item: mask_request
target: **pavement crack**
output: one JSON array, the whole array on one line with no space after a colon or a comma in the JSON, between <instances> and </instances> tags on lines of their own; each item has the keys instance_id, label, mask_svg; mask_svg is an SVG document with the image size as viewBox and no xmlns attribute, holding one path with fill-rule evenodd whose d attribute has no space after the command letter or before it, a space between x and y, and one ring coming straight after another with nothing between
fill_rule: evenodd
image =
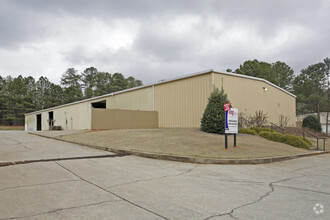
<instances>
[{"instance_id":1,"label":"pavement crack","mask_svg":"<svg viewBox=\"0 0 330 220\"><path fill-rule=\"evenodd\" d=\"M319 165L315 165L313 166L305 167L293 170L291 171L295 172L300 171L307 169L318 167L319 167Z\"/></svg>"},{"instance_id":2,"label":"pavement crack","mask_svg":"<svg viewBox=\"0 0 330 220\"><path fill-rule=\"evenodd\" d=\"M291 177L276 181L270 183L274 184L287 181L290 180L299 178L307 176L304 174L299 174L299 176L297 176ZM298 174L297 172L296 174Z\"/></svg>"},{"instance_id":3,"label":"pavement crack","mask_svg":"<svg viewBox=\"0 0 330 220\"><path fill-rule=\"evenodd\" d=\"M189 169L178 174L174 175L175 176L179 176L184 175L190 172L191 172L196 168L198 168L196 167L200 164L196 164L196 165Z\"/></svg>"},{"instance_id":4,"label":"pavement crack","mask_svg":"<svg viewBox=\"0 0 330 220\"><path fill-rule=\"evenodd\" d=\"M305 176L306 175L300 174L300 176L297 176L284 179L272 182L271 181L268 185L270 188L270 190L266 192L266 193L262 195L256 200L252 202L246 203L242 205L236 207L231 210L230 212L218 214L213 215L206 218L203 220L207 220L216 217L227 215L235 219L240 219L234 216L234 212L241 208L248 206L249 206L253 205L261 201L265 198L269 196L270 194L274 192L275 188L274 189L274 184L286 181L293 179L298 178Z\"/></svg>"},{"instance_id":5,"label":"pavement crack","mask_svg":"<svg viewBox=\"0 0 330 220\"><path fill-rule=\"evenodd\" d=\"M115 202L119 202L118 201L114 201L113 200L109 201L105 201L96 203L86 204L88 205L75 206L64 208L60 208L56 209L41 213L39 213L27 216L12 217L8 218L3 218L3 220L15 219L28 218L35 217L37 216L49 214L65 210L80 208L92 206L97 205L109 203Z\"/></svg>"},{"instance_id":6,"label":"pavement crack","mask_svg":"<svg viewBox=\"0 0 330 220\"><path fill-rule=\"evenodd\" d=\"M113 185L109 187L108 188L108 189L120 186L128 185L131 184L136 183L149 181L161 179L165 178L170 177L180 176L186 174L190 172L198 166L198 164L195 165L191 168L187 170L177 174L171 175L166 175L158 177L153 178L145 179L138 180L125 183L124 183Z\"/></svg>"},{"instance_id":7,"label":"pavement crack","mask_svg":"<svg viewBox=\"0 0 330 220\"><path fill-rule=\"evenodd\" d=\"M27 146L17 139L12 139L15 141L20 145L22 145L25 149L29 150L31 150L33 149Z\"/></svg>"},{"instance_id":8,"label":"pavement crack","mask_svg":"<svg viewBox=\"0 0 330 220\"><path fill-rule=\"evenodd\" d=\"M278 187L292 189L304 191L310 192L317 193L330 196L330 193L318 191L309 189L302 188L289 186L275 185L274 186L274 187Z\"/></svg>"},{"instance_id":9,"label":"pavement crack","mask_svg":"<svg viewBox=\"0 0 330 220\"><path fill-rule=\"evenodd\" d=\"M231 212L227 212L229 213L225 213L213 215L208 217L202 220L207 220L217 217L226 216L227 215L231 217L232 218L233 218L237 219L231 215Z\"/></svg>"},{"instance_id":10,"label":"pavement crack","mask_svg":"<svg viewBox=\"0 0 330 220\"><path fill-rule=\"evenodd\" d=\"M170 219L166 217L142 206L135 203L113 192L108 189L102 187L92 182L87 180L75 173L69 169L67 168L63 165L55 161L56 164L61 167L67 171L85 182L98 188L106 192L111 194L116 197L134 206L148 212L161 218L169 220Z\"/></svg>"},{"instance_id":11,"label":"pavement crack","mask_svg":"<svg viewBox=\"0 0 330 220\"><path fill-rule=\"evenodd\" d=\"M4 188L0 189L0 192L3 191L11 189L15 189L29 187L38 186L49 185L61 183L72 182L77 181L81 181L80 179L78 180L70 180L62 181L54 182L46 183L34 184L21 186L9 187Z\"/></svg>"},{"instance_id":12,"label":"pavement crack","mask_svg":"<svg viewBox=\"0 0 330 220\"><path fill-rule=\"evenodd\" d=\"M230 180L222 179L214 178L210 178L198 176L189 175L189 177L198 178L200 179L211 180L222 182L240 183L255 184L267 184L267 182L250 181L244 180Z\"/></svg>"},{"instance_id":13,"label":"pavement crack","mask_svg":"<svg viewBox=\"0 0 330 220\"><path fill-rule=\"evenodd\" d=\"M14 165L25 164L34 163L45 162L49 162L67 160L71 160L90 159L104 158L123 157L128 155L126 154L106 154L104 155L87 156L73 157L58 158L42 159L28 160L18 161L4 162L0 162L0 167L10 166Z\"/></svg>"},{"instance_id":14,"label":"pavement crack","mask_svg":"<svg viewBox=\"0 0 330 220\"><path fill-rule=\"evenodd\" d=\"M149 181L156 180L164 178L171 176L173 175L166 175L164 176L158 177L146 179L142 179L134 181L124 183L120 184L113 185L109 187L108 188L108 189L120 186L128 185L131 184L136 183Z\"/></svg>"}]
</instances>

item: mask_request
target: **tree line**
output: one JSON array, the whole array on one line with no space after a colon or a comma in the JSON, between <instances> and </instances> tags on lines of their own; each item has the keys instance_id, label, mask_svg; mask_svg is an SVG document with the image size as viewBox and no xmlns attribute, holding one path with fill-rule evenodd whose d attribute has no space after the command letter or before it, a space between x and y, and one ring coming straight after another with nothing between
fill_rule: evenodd
<instances>
[{"instance_id":1,"label":"tree line","mask_svg":"<svg viewBox=\"0 0 330 220\"><path fill-rule=\"evenodd\" d=\"M301 70L299 74L295 75L293 69L285 63L280 61L273 63L269 63L256 60L250 60L246 61L238 68L234 71L227 69L227 72L231 72L256 77L263 78L296 95L296 112L297 114L317 113L320 118L320 112L329 112L329 105L330 95L329 90L330 58L326 58L322 61L315 64L309 65L305 68Z\"/></svg>"},{"instance_id":2,"label":"tree line","mask_svg":"<svg viewBox=\"0 0 330 220\"><path fill-rule=\"evenodd\" d=\"M80 74L77 69L71 68L67 69L61 76L60 86L49 81L47 77L42 76L36 80L33 76L24 77L20 75L17 77L6 76L8 77L0 77L0 124L7 125L24 125L24 114L26 113L48 108L80 100L118 91L143 85L141 80L138 80L131 76L126 78L120 73L111 74L107 72L98 71L95 67L88 67Z\"/></svg>"},{"instance_id":3,"label":"tree line","mask_svg":"<svg viewBox=\"0 0 330 220\"><path fill-rule=\"evenodd\" d=\"M76 101L143 85L142 81L138 80L131 76L126 78L120 73L111 74L107 72L101 72L93 67L88 67L80 74L75 68L69 68L61 76L60 86L51 82L45 77L41 77L37 80L31 76L27 77L19 76L15 78L8 76L4 78L0 77L0 124L15 125L24 125L24 113L52 107ZM265 79L296 95L297 114L316 113L320 116L320 112L329 112L330 95L329 90L330 58L326 58L321 62L310 65L300 71L298 75L295 74L292 68L285 63L280 61L273 63L269 63L256 60L250 60L246 61L235 70L227 69L227 72L231 72Z\"/></svg>"}]
</instances>

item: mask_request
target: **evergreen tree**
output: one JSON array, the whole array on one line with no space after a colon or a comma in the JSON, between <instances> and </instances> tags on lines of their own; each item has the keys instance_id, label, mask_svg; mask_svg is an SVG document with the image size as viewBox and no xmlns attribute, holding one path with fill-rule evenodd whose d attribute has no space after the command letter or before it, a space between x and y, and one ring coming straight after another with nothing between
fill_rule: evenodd
<instances>
[{"instance_id":1,"label":"evergreen tree","mask_svg":"<svg viewBox=\"0 0 330 220\"><path fill-rule=\"evenodd\" d=\"M76 70L73 68L69 68L62 74L61 79L61 85L65 87L69 87L72 86L81 88L81 83L80 85L81 79L81 75L77 74L78 70Z\"/></svg>"},{"instance_id":2,"label":"evergreen tree","mask_svg":"<svg viewBox=\"0 0 330 220\"><path fill-rule=\"evenodd\" d=\"M96 88L95 93L94 91L95 96L98 96L113 92L112 86L112 77L110 73L106 72L98 72L95 78Z\"/></svg>"},{"instance_id":3,"label":"evergreen tree","mask_svg":"<svg viewBox=\"0 0 330 220\"><path fill-rule=\"evenodd\" d=\"M317 116L313 115L310 115L306 117L303 120L302 127L306 127L316 131L321 132L322 130L322 129L321 125L320 120Z\"/></svg>"},{"instance_id":4,"label":"evergreen tree","mask_svg":"<svg viewBox=\"0 0 330 220\"><path fill-rule=\"evenodd\" d=\"M83 99L83 94L81 89L75 86L68 86L70 87L63 88L63 104L69 103L81 100Z\"/></svg>"},{"instance_id":5,"label":"evergreen tree","mask_svg":"<svg viewBox=\"0 0 330 220\"><path fill-rule=\"evenodd\" d=\"M96 78L98 71L97 69L93 67L88 67L90 68L86 68L82 74L82 79L84 91L84 97L86 98L90 98L95 96L94 92L96 89Z\"/></svg>"},{"instance_id":6,"label":"evergreen tree","mask_svg":"<svg viewBox=\"0 0 330 220\"><path fill-rule=\"evenodd\" d=\"M115 92L123 90L128 88L128 82L125 78L121 73L114 73L112 77L112 82L114 91L112 92Z\"/></svg>"},{"instance_id":7,"label":"evergreen tree","mask_svg":"<svg viewBox=\"0 0 330 220\"><path fill-rule=\"evenodd\" d=\"M0 75L0 124L2 124L4 114L5 104L5 100L6 100L4 95L5 91L4 91L6 87L6 82Z\"/></svg>"},{"instance_id":8,"label":"evergreen tree","mask_svg":"<svg viewBox=\"0 0 330 220\"><path fill-rule=\"evenodd\" d=\"M277 85L282 88L287 90L290 91L292 90L292 82L294 78L294 72L292 68L285 63L283 62L278 61L274 63L269 63L261 61L259 61L255 59L256 60L249 60L244 62L239 68L235 70L236 73L255 77L263 78Z\"/></svg>"},{"instance_id":9,"label":"evergreen tree","mask_svg":"<svg viewBox=\"0 0 330 220\"><path fill-rule=\"evenodd\" d=\"M137 80L133 77L131 76L127 78L128 88L139 87L137 86L142 86L142 82L141 80Z\"/></svg>"},{"instance_id":10,"label":"evergreen tree","mask_svg":"<svg viewBox=\"0 0 330 220\"><path fill-rule=\"evenodd\" d=\"M225 132L225 117L224 104L229 102L227 95L222 88L220 92L218 88L214 88L214 89L210 96L208 100L208 103L202 117L201 122L201 130L205 132L211 133L224 134Z\"/></svg>"},{"instance_id":11,"label":"evergreen tree","mask_svg":"<svg viewBox=\"0 0 330 220\"><path fill-rule=\"evenodd\" d=\"M9 125L24 125L24 114L30 112L81 100L84 98L89 98L126 89L142 85L142 81L137 80L133 77L126 78L120 73L115 73L112 75L107 72L99 72L95 67L89 67L82 74L78 74L78 71L73 68L69 68L62 74L61 81L61 86L50 82L47 77L41 77L37 80L31 76L25 77L19 76L15 78L10 76L4 77L0 76L0 124Z\"/></svg>"},{"instance_id":12,"label":"evergreen tree","mask_svg":"<svg viewBox=\"0 0 330 220\"><path fill-rule=\"evenodd\" d=\"M320 112L327 111L327 78L326 65L321 62L316 64L308 66L306 69L301 70L301 74L296 77L293 82L293 86L294 94L297 95L297 113L312 113L316 112L320 118Z\"/></svg>"},{"instance_id":13,"label":"evergreen tree","mask_svg":"<svg viewBox=\"0 0 330 220\"><path fill-rule=\"evenodd\" d=\"M73 68L69 68L62 74L61 81L61 85L64 86L63 91L62 103L64 104L80 100L83 98L82 88L81 81L81 75L78 74L78 70L76 70Z\"/></svg>"}]
</instances>

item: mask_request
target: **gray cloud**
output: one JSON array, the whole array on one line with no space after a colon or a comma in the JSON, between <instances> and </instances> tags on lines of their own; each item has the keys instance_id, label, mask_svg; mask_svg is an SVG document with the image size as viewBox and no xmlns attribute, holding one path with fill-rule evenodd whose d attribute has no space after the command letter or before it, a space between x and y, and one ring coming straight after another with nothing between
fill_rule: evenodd
<instances>
[{"instance_id":1,"label":"gray cloud","mask_svg":"<svg viewBox=\"0 0 330 220\"><path fill-rule=\"evenodd\" d=\"M100 0L95 1L61 0L52 1L38 0L21 1L17 0L2 0L0 10L0 58L4 64L0 67L0 74L4 75L20 73L25 74L45 75L55 82L59 82L60 76L68 67L75 67L81 71L90 66L94 66L103 71L116 72L132 75L148 83L182 74L213 68L218 69L236 68L246 60L257 59L269 62L283 61L295 69L296 73L311 64L322 61L325 57L330 56L330 47L328 41L330 34L330 12L330 2L325 0L311 1L264 1L258 0L244 1L204 0L206 1L142 0L133 1L125 0L118 1Z\"/></svg>"}]
</instances>

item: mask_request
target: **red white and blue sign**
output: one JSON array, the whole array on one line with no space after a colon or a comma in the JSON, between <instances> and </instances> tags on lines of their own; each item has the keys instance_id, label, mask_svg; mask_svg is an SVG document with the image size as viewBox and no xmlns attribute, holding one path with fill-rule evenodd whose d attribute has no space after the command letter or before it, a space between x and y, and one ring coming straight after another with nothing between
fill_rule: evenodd
<instances>
[{"instance_id":1,"label":"red white and blue sign","mask_svg":"<svg viewBox=\"0 0 330 220\"><path fill-rule=\"evenodd\" d=\"M238 133L238 109L236 108L231 108L231 109L225 112L225 133L229 133L236 134Z\"/></svg>"},{"instance_id":2,"label":"red white and blue sign","mask_svg":"<svg viewBox=\"0 0 330 220\"><path fill-rule=\"evenodd\" d=\"M230 110L231 108L231 107L230 103L225 103L224 106L224 111L226 112Z\"/></svg>"}]
</instances>

